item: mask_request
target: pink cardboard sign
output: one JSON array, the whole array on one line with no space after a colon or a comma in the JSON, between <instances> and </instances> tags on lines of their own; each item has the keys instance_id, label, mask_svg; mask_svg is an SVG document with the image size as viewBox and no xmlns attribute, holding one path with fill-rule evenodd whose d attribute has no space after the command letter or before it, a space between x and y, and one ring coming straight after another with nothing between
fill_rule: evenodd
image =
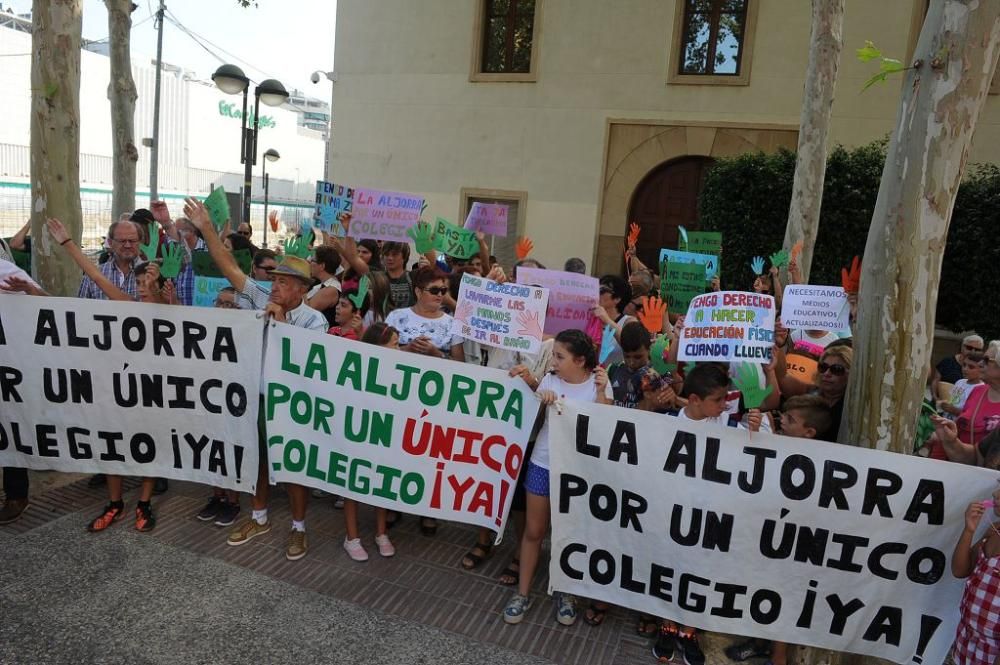
<instances>
[{"instance_id":1,"label":"pink cardboard sign","mask_svg":"<svg viewBox=\"0 0 1000 665\"><path fill-rule=\"evenodd\" d=\"M419 220L424 204L424 198L410 194L357 188L354 190L353 213L350 224L349 234L352 238L359 239L367 238L387 241L408 242L406 231Z\"/></svg>"},{"instance_id":2,"label":"pink cardboard sign","mask_svg":"<svg viewBox=\"0 0 1000 665\"><path fill-rule=\"evenodd\" d=\"M591 310L598 304L599 282L597 278L579 274L550 270L521 267L517 269L517 284L540 286L549 290L549 297L544 329L544 333L553 335L568 329L585 330L592 316Z\"/></svg>"},{"instance_id":3,"label":"pink cardboard sign","mask_svg":"<svg viewBox=\"0 0 1000 665\"><path fill-rule=\"evenodd\" d=\"M508 206L501 204L490 204L474 202L464 225L465 229L470 229L497 236L507 236Z\"/></svg>"}]
</instances>

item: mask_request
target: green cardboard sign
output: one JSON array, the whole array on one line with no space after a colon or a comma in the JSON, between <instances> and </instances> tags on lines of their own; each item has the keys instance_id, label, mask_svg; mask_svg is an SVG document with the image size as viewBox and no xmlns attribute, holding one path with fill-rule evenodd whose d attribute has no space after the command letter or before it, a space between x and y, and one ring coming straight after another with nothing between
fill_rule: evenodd
<instances>
[{"instance_id":1,"label":"green cardboard sign","mask_svg":"<svg viewBox=\"0 0 1000 665\"><path fill-rule=\"evenodd\" d=\"M196 250L191 253L192 267L195 275L199 276L220 278L224 276L216 264L207 250ZM252 258L248 249L234 251L233 255L243 273L249 275L251 271L252 263Z\"/></svg>"},{"instance_id":2,"label":"green cardboard sign","mask_svg":"<svg viewBox=\"0 0 1000 665\"><path fill-rule=\"evenodd\" d=\"M664 262L661 265L661 298L667 302L669 314L686 315L691 300L705 292L706 272L704 264Z\"/></svg>"},{"instance_id":3,"label":"green cardboard sign","mask_svg":"<svg viewBox=\"0 0 1000 665\"><path fill-rule=\"evenodd\" d=\"M721 232L696 231L689 231L687 235L688 239L686 251L704 254L709 254L720 257L722 249L722 236Z\"/></svg>"},{"instance_id":4,"label":"green cardboard sign","mask_svg":"<svg viewBox=\"0 0 1000 665\"><path fill-rule=\"evenodd\" d=\"M474 231L468 230L457 226L443 219L438 217L435 224L434 248L447 255L460 259L468 259L476 255L479 251L479 243Z\"/></svg>"},{"instance_id":5,"label":"green cardboard sign","mask_svg":"<svg viewBox=\"0 0 1000 665\"><path fill-rule=\"evenodd\" d=\"M214 189L204 201L204 204L209 214L214 227L220 232L230 218L230 210L225 191L221 186Z\"/></svg>"}]
</instances>

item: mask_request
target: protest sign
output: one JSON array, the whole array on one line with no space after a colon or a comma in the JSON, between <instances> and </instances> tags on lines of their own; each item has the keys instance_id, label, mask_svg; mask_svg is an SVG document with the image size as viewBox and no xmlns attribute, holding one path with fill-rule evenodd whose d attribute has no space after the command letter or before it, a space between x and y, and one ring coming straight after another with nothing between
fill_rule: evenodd
<instances>
[{"instance_id":1,"label":"protest sign","mask_svg":"<svg viewBox=\"0 0 1000 665\"><path fill-rule=\"evenodd\" d=\"M217 187L210 192L209 196L204 199L204 204L213 225L217 231L221 231L225 226L226 222L230 220L230 209L225 190L221 187Z\"/></svg>"},{"instance_id":2,"label":"protest sign","mask_svg":"<svg viewBox=\"0 0 1000 665\"><path fill-rule=\"evenodd\" d=\"M349 229L349 236L356 239L367 238L371 239L400 242L407 242L406 230L412 226L419 220L424 204L424 198L411 194L354 188L353 212Z\"/></svg>"},{"instance_id":3,"label":"protest sign","mask_svg":"<svg viewBox=\"0 0 1000 665\"><path fill-rule=\"evenodd\" d=\"M541 348L548 298L548 290L540 287L530 287L512 283L500 283L466 273L462 277L455 313L452 324L452 333L488 346L519 351L529 354L537 354Z\"/></svg>"},{"instance_id":4,"label":"protest sign","mask_svg":"<svg viewBox=\"0 0 1000 665\"><path fill-rule=\"evenodd\" d=\"M178 479L252 493L256 486L258 453L256 423L264 325L252 313L221 309L194 311L185 307L61 298L0 298L0 466Z\"/></svg>"},{"instance_id":5,"label":"protest sign","mask_svg":"<svg viewBox=\"0 0 1000 665\"><path fill-rule=\"evenodd\" d=\"M209 277L223 277L222 272L216 264L207 250L197 250L191 252L192 269L195 275L199 275ZM232 251L232 256L237 262L242 272L249 275L252 267L252 257L249 250L244 249Z\"/></svg>"},{"instance_id":6,"label":"protest sign","mask_svg":"<svg viewBox=\"0 0 1000 665\"><path fill-rule=\"evenodd\" d=\"M436 220L434 235L434 248L446 255L461 259L468 259L476 255L479 251L479 242L474 231L459 227L439 217Z\"/></svg>"},{"instance_id":7,"label":"protest sign","mask_svg":"<svg viewBox=\"0 0 1000 665\"><path fill-rule=\"evenodd\" d=\"M941 663L954 637L963 582L951 574L950 557L964 525L963 514L970 502L990 496L996 486L995 471L848 446L754 432L750 446L747 431L591 403L568 402L560 412L550 407L552 522L550 584L553 589L619 605L707 630L877 656L901 663Z\"/></svg>"},{"instance_id":8,"label":"protest sign","mask_svg":"<svg viewBox=\"0 0 1000 665\"><path fill-rule=\"evenodd\" d=\"M782 321L784 326L791 330L822 330L840 333L850 333L850 310L847 293L842 287L789 284L785 286L782 302Z\"/></svg>"},{"instance_id":9,"label":"protest sign","mask_svg":"<svg viewBox=\"0 0 1000 665\"><path fill-rule=\"evenodd\" d=\"M506 372L383 348L282 324L272 324L265 353L264 374L269 460L272 482L289 482L317 488L371 505L498 530L502 535L524 451L540 403L523 381L509 377Z\"/></svg>"},{"instance_id":10,"label":"protest sign","mask_svg":"<svg viewBox=\"0 0 1000 665\"><path fill-rule=\"evenodd\" d=\"M659 260L661 265L666 261L673 263L693 264L705 265L706 281L710 281L718 274L719 268L719 259L709 254L703 254L686 251L682 251L666 249L661 249Z\"/></svg>"},{"instance_id":11,"label":"protest sign","mask_svg":"<svg viewBox=\"0 0 1000 665\"><path fill-rule=\"evenodd\" d=\"M209 277L195 274L192 305L198 307L214 307L217 296L222 289L231 286L229 280L223 277ZM243 309L254 309L252 301L244 295L238 293L236 299L237 304ZM273 282L253 280L263 291L270 292Z\"/></svg>"},{"instance_id":12,"label":"protest sign","mask_svg":"<svg viewBox=\"0 0 1000 665\"><path fill-rule=\"evenodd\" d=\"M490 204L478 202L474 202L465 221L464 227L471 230L477 230L491 235L502 236L507 236L508 206L501 204Z\"/></svg>"},{"instance_id":13,"label":"protest sign","mask_svg":"<svg viewBox=\"0 0 1000 665\"><path fill-rule=\"evenodd\" d=\"M519 284L542 286L548 290L549 296L544 332L553 335L568 329L585 329L592 316L591 310L598 305L599 282L597 278L575 273L524 267L519 267L517 271L517 280Z\"/></svg>"},{"instance_id":14,"label":"protest sign","mask_svg":"<svg viewBox=\"0 0 1000 665\"><path fill-rule=\"evenodd\" d=\"M719 258L722 250L722 232L694 231L687 231L687 242L681 242L679 248L684 251L703 254L709 254Z\"/></svg>"},{"instance_id":15,"label":"protest sign","mask_svg":"<svg viewBox=\"0 0 1000 665\"><path fill-rule=\"evenodd\" d=\"M786 374L791 376L803 383L809 385L813 385L818 372L818 361L810 357L797 353L793 352L786 355Z\"/></svg>"},{"instance_id":16,"label":"protest sign","mask_svg":"<svg viewBox=\"0 0 1000 665\"><path fill-rule=\"evenodd\" d=\"M698 296L691 301L685 319L681 335L678 359L682 361L720 361L727 362L740 361L766 364L771 361L774 339L775 312L774 297L761 294L730 291L721 291Z\"/></svg>"},{"instance_id":17,"label":"protest sign","mask_svg":"<svg viewBox=\"0 0 1000 665\"><path fill-rule=\"evenodd\" d=\"M354 189L346 186L324 181L316 181L315 211L312 226L324 232L337 237L342 237L346 235L341 221L343 214L352 214Z\"/></svg>"},{"instance_id":18,"label":"protest sign","mask_svg":"<svg viewBox=\"0 0 1000 665\"><path fill-rule=\"evenodd\" d=\"M668 313L681 315L685 314L692 299L705 292L706 274L705 265L696 263L677 263L669 261L661 264L661 297L668 303Z\"/></svg>"}]
</instances>

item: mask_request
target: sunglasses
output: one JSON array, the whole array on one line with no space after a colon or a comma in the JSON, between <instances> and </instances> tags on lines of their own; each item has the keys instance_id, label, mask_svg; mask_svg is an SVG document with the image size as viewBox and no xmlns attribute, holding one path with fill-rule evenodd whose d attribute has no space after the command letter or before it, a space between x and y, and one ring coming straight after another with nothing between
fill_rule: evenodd
<instances>
[{"instance_id":1,"label":"sunglasses","mask_svg":"<svg viewBox=\"0 0 1000 665\"><path fill-rule=\"evenodd\" d=\"M425 292L435 296L442 296L448 293L448 287L432 287L430 288L423 289Z\"/></svg>"},{"instance_id":2,"label":"sunglasses","mask_svg":"<svg viewBox=\"0 0 1000 665\"><path fill-rule=\"evenodd\" d=\"M252 233L248 231L247 232L239 231L238 234L245 237L249 237L253 234Z\"/></svg>"},{"instance_id":3,"label":"sunglasses","mask_svg":"<svg viewBox=\"0 0 1000 665\"><path fill-rule=\"evenodd\" d=\"M844 376L848 370L844 365L836 364L828 364L820 361L817 366L818 374L824 374L829 371L834 376Z\"/></svg>"},{"instance_id":4,"label":"sunglasses","mask_svg":"<svg viewBox=\"0 0 1000 665\"><path fill-rule=\"evenodd\" d=\"M969 345L963 345L963 349L966 351L982 351L982 348Z\"/></svg>"}]
</instances>

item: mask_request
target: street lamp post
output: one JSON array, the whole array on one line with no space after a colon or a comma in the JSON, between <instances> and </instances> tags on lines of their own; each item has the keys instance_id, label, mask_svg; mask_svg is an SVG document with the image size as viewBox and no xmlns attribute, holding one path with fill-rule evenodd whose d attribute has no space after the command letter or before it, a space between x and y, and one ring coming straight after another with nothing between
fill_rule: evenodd
<instances>
[{"instance_id":1,"label":"street lamp post","mask_svg":"<svg viewBox=\"0 0 1000 665\"><path fill-rule=\"evenodd\" d=\"M263 153L264 160L262 163L262 176L264 195L264 227L263 246L267 248L267 236L269 223L268 216L269 176L266 171L266 165L268 161L276 161L280 158L280 154L275 149L269 149Z\"/></svg>"},{"instance_id":2,"label":"street lamp post","mask_svg":"<svg viewBox=\"0 0 1000 665\"><path fill-rule=\"evenodd\" d=\"M259 107L261 102L269 106L279 106L286 101L289 95L282 83L274 79L266 79L255 87L254 106L252 117L252 124L248 127L247 105L250 80L238 66L225 64L218 68L212 76L213 81L221 91L227 94L243 94L243 104L241 122L241 162L244 166L244 181L242 199L242 221L250 226L250 207L252 176L252 168L256 163L258 133L259 127Z\"/></svg>"}]
</instances>

